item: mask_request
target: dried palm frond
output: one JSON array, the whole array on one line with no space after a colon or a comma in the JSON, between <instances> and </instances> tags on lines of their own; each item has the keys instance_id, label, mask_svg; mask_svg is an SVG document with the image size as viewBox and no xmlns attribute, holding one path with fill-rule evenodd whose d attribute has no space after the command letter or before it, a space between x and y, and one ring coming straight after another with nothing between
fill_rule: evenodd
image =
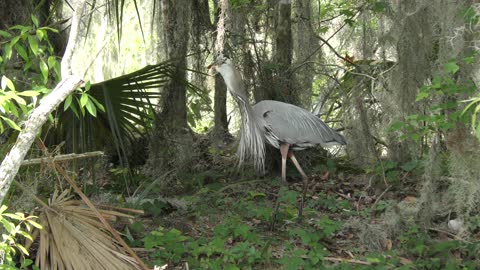
<instances>
[{"instance_id":1,"label":"dried palm frond","mask_svg":"<svg viewBox=\"0 0 480 270\"><path fill-rule=\"evenodd\" d=\"M44 228L40 231L40 244L37 252L36 265L43 269L55 270L58 269L68 269L95 270L100 269L111 270L109 269L122 270L139 269L139 267L134 259L125 253L108 232L100 221L96 217L94 212L80 201L72 200L67 191L60 194L56 192L49 201L49 208L44 208L43 212L40 216L40 222ZM107 220L114 220L118 217L132 217L116 211L98 210Z\"/></svg>"}]
</instances>

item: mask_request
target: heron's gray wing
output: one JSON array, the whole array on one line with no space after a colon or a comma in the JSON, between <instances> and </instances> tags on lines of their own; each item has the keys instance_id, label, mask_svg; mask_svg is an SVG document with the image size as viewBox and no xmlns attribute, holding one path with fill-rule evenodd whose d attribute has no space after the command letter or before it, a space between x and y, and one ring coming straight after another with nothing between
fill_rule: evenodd
<instances>
[{"instance_id":1,"label":"heron's gray wing","mask_svg":"<svg viewBox=\"0 0 480 270\"><path fill-rule=\"evenodd\" d=\"M261 118L266 132L270 132L274 134L276 138L282 142L293 145L306 146L311 146L317 144L325 145L334 144L346 144L344 137L334 130L329 127L317 117L311 113L301 108L291 104L269 100L265 100L257 104L253 107L257 117Z\"/></svg>"}]
</instances>

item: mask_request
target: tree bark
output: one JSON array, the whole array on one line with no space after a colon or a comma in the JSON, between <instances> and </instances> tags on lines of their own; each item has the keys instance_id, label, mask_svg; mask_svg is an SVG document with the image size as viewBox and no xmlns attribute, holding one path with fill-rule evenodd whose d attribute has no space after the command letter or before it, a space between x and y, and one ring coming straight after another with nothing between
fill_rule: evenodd
<instances>
[{"instance_id":1,"label":"tree bark","mask_svg":"<svg viewBox=\"0 0 480 270\"><path fill-rule=\"evenodd\" d=\"M215 78L214 103L214 122L213 135L218 139L225 140L229 135L228 129L227 108L227 88L221 76L217 75ZM219 21L220 7L218 0L214 2L216 13L214 23L216 27ZM214 32L214 35L219 34ZM214 29L214 27L211 28Z\"/></svg>"},{"instance_id":2,"label":"tree bark","mask_svg":"<svg viewBox=\"0 0 480 270\"><path fill-rule=\"evenodd\" d=\"M299 68L294 70L293 79L293 91L298 98L299 104L303 105L305 108L309 108L311 104L312 90L312 85L315 73L313 63L308 64L304 64L304 62L311 61L310 57L317 59L321 56L312 56L316 46L316 42L311 23L311 0L294 0L292 9L293 49L293 58L294 66L302 66Z\"/></svg>"},{"instance_id":3,"label":"tree bark","mask_svg":"<svg viewBox=\"0 0 480 270\"><path fill-rule=\"evenodd\" d=\"M71 93L83 82L79 77L73 76L68 76L60 82L50 94L42 99L39 106L35 108L28 120L26 121L24 129L20 133L15 144L3 161L0 167L0 205L1 205L22 162L36 136L45 122L46 122L50 113Z\"/></svg>"},{"instance_id":4,"label":"tree bark","mask_svg":"<svg viewBox=\"0 0 480 270\"><path fill-rule=\"evenodd\" d=\"M292 74L290 70L293 55L292 38L292 22L291 17L292 5L291 0L280 0L278 3L278 7L276 16L275 31L275 40L273 61L275 72L273 80L275 88L275 99L289 103L295 104L299 104L298 100L292 88Z\"/></svg>"},{"instance_id":5,"label":"tree bark","mask_svg":"<svg viewBox=\"0 0 480 270\"><path fill-rule=\"evenodd\" d=\"M147 162L147 167L152 175L159 175L167 169L172 167L183 168L188 168L189 164L193 157L191 149L193 142L193 135L187 123L186 91L187 89L185 84L187 63L186 56L188 47L191 12L191 1L187 0L166 0L161 2L160 31L163 41L163 51L164 59L169 59L173 60L176 66L173 71L174 77L162 90L161 111L156 114L157 118L155 122L155 126L150 143L150 148L149 159Z\"/></svg>"}]
</instances>

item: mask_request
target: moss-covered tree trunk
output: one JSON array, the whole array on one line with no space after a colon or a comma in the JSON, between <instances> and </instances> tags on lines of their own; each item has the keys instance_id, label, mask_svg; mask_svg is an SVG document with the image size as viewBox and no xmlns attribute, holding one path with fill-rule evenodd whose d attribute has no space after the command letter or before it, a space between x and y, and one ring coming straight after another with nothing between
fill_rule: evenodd
<instances>
[{"instance_id":1,"label":"moss-covered tree trunk","mask_svg":"<svg viewBox=\"0 0 480 270\"><path fill-rule=\"evenodd\" d=\"M292 22L293 54L293 64L292 68L293 76L293 92L297 95L299 104L300 104L308 108L311 104L313 78L315 74L313 61L311 60L318 59L314 54L317 45L312 26L311 0L294 0L292 8ZM299 69L295 67L300 66Z\"/></svg>"},{"instance_id":2,"label":"moss-covered tree trunk","mask_svg":"<svg viewBox=\"0 0 480 270\"><path fill-rule=\"evenodd\" d=\"M186 80L186 72L187 64L186 57L188 48L191 8L191 1L187 0L167 0L160 3L161 15L158 21L161 25L159 34L162 38L163 44L162 59L172 59L176 66L173 71L175 79L172 80L161 90L163 94L160 103L160 109L156 115L155 127L150 141L149 150L149 159L147 162L147 167L152 175L158 175L162 174L167 170L173 168L188 168L192 158L193 135L187 123L187 117L186 96L187 90L186 86L182 81Z\"/></svg>"},{"instance_id":3,"label":"moss-covered tree trunk","mask_svg":"<svg viewBox=\"0 0 480 270\"><path fill-rule=\"evenodd\" d=\"M214 123L213 134L216 139L223 140L227 139L229 136L228 128L227 109L227 88L222 77L218 75L219 76L215 76L214 102ZM214 2L215 10L217 11L215 15L214 26L211 26L213 30L218 23L220 11L218 0ZM216 36L216 32L214 32L212 36Z\"/></svg>"}]
</instances>

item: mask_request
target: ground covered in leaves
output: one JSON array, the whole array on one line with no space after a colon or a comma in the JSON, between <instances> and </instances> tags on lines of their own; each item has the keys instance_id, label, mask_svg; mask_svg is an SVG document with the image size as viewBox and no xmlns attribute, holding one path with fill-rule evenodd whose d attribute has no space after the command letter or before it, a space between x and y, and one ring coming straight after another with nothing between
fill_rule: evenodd
<instances>
[{"instance_id":1,"label":"ground covered in leaves","mask_svg":"<svg viewBox=\"0 0 480 270\"><path fill-rule=\"evenodd\" d=\"M161 197L135 202L144 208L147 214L122 229L129 242L150 265L166 266L166 269L385 269L479 269L480 242L471 240L480 238L477 234L467 240L458 237L444 225L428 227L417 225L414 214L409 218L408 205L414 206L418 200L417 185L421 181L413 166L401 168L382 168L382 174L375 170L367 173L337 167L336 163L330 161L328 168L324 168L311 176L302 223L298 218L298 207L301 195L302 183L299 178L290 178L288 187L281 185L279 178L266 178L234 181L225 179L211 184L200 184L193 194L183 195L173 198ZM271 231L272 214L279 189L280 208L275 230Z\"/></svg>"}]
</instances>

